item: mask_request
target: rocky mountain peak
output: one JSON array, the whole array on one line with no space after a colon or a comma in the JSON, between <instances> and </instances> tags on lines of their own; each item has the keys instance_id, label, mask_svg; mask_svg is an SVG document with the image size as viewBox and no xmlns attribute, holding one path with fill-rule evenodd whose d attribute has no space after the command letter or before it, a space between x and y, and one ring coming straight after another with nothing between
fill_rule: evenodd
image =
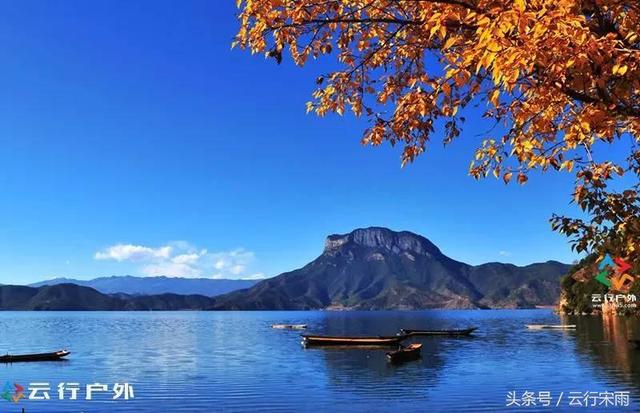
<instances>
[{"instance_id":1,"label":"rocky mountain peak","mask_svg":"<svg viewBox=\"0 0 640 413\"><path fill-rule=\"evenodd\" d=\"M325 247L324 252L330 254L338 251L351 245L356 245L380 250L384 250L398 254L405 252L421 255L441 255L440 250L426 238L407 231L398 232L382 227L371 227L357 229L347 234L336 234L328 236L325 242Z\"/></svg>"},{"instance_id":2,"label":"rocky mountain peak","mask_svg":"<svg viewBox=\"0 0 640 413\"><path fill-rule=\"evenodd\" d=\"M433 244L425 238L410 232L398 232L379 227L357 229L345 234L327 236L323 254L303 267L263 281L252 287L216 297L215 309L238 310L299 310L322 309L357 309L362 310L448 308L530 308L535 305L553 305L559 295L559 280L569 267L553 263L535 264L524 267L498 263L492 263L474 266L448 258Z\"/></svg>"}]
</instances>

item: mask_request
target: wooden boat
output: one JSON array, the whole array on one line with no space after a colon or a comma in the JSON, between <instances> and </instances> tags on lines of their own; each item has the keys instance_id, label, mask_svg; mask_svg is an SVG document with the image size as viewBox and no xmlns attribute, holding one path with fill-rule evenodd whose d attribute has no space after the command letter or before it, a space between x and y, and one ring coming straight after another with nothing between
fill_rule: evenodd
<instances>
[{"instance_id":1,"label":"wooden boat","mask_svg":"<svg viewBox=\"0 0 640 413\"><path fill-rule=\"evenodd\" d=\"M25 362L48 361L53 361L60 360L70 354L70 352L65 350L55 352L47 353L27 354L19 355L6 355L0 356L0 363Z\"/></svg>"},{"instance_id":2,"label":"wooden boat","mask_svg":"<svg viewBox=\"0 0 640 413\"><path fill-rule=\"evenodd\" d=\"M385 336L328 336L306 335L302 335L303 340L302 343L305 346L386 346L395 346L399 345L401 341L405 340L408 336L407 335Z\"/></svg>"},{"instance_id":3,"label":"wooden boat","mask_svg":"<svg viewBox=\"0 0 640 413\"><path fill-rule=\"evenodd\" d=\"M275 329L287 329L298 330L305 329L307 328L307 324L273 324L271 327Z\"/></svg>"},{"instance_id":4,"label":"wooden boat","mask_svg":"<svg viewBox=\"0 0 640 413\"><path fill-rule=\"evenodd\" d=\"M414 360L420 358L421 352L422 344L410 344L409 346L402 348L398 350L386 353L387 359L392 363L398 363L406 361Z\"/></svg>"},{"instance_id":5,"label":"wooden boat","mask_svg":"<svg viewBox=\"0 0 640 413\"><path fill-rule=\"evenodd\" d=\"M419 336L467 336L473 333L478 327L471 327L464 329L440 330L427 330L405 329L401 329L399 335Z\"/></svg>"},{"instance_id":6,"label":"wooden boat","mask_svg":"<svg viewBox=\"0 0 640 413\"><path fill-rule=\"evenodd\" d=\"M562 330L567 329L575 329L577 325L552 325L534 324L530 324L532 325L527 325L527 328L532 329L538 330L543 329Z\"/></svg>"},{"instance_id":7,"label":"wooden boat","mask_svg":"<svg viewBox=\"0 0 640 413\"><path fill-rule=\"evenodd\" d=\"M325 352L338 351L383 351L388 352L392 348L398 345L388 345L384 344L382 345L368 345L366 344L362 345L358 344L344 345L339 344L335 345L324 345L320 344L310 345L305 345L303 341L303 345L305 349L317 349L321 350Z\"/></svg>"}]
</instances>

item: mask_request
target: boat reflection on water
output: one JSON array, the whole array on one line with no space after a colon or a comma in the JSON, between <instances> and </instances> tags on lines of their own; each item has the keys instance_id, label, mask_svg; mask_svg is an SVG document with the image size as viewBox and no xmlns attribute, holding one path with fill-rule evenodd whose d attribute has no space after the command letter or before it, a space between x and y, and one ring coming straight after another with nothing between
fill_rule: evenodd
<instances>
[{"instance_id":1,"label":"boat reflection on water","mask_svg":"<svg viewBox=\"0 0 640 413\"><path fill-rule=\"evenodd\" d=\"M427 403L431 397L429 390L439 386L440 377L445 370L446 359L443 355L447 346L451 346L454 339L439 339L413 340L406 342L406 346L413 344L422 344L421 351L421 357L406 363L390 363L386 354L391 350L396 350L400 347L378 346L315 346L303 349L306 356L321 360L325 367L321 370L333 388L347 390L355 395L362 397L369 397L375 392L378 397L382 395L390 399L408 398L414 402L422 401ZM385 390L381 392L381 384Z\"/></svg>"},{"instance_id":2,"label":"boat reflection on water","mask_svg":"<svg viewBox=\"0 0 640 413\"><path fill-rule=\"evenodd\" d=\"M346 389L357 397L383 397L389 400L410 400L414 403L425 403L434 402L432 390L441 385L440 380L446 370L447 359L452 356L452 351L457 351L474 340L473 336L425 336L405 336L401 343L404 348L416 344L420 344L420 356L406 363L391 363L387 355L391 351L401 349L400 345L391 346L387 345L316 345L303 347L305 356L322 362L326 368L321 369L331 387L338 389ZM414 319L404 322L405 314L397 313L380 323L380 313L372 314L362 313L362 317L355 317L351 314L343 316L339 314L331 314L319 324L317 330L324 334L338 332L342 335L362 336L373 331L392 337L408 325L421 325ZM443 323L446 327L462 327L459 325L447 325ZM454 358L452 363L457 364L458 360Z\"/></svg>"},{"instance_id":3,"label":"boat reflection on water","mask_svg":"<svg viewBox=\"0 0 640 413\"><path fill-rule=\"evenodd\" d=\"M603 316L590 316L574 317L573 321L577 324L576 346L578 351L588 356L594 362L595 367L610 378L624 385L632 385L636 388L640 387L640 351L629 340L640 338L640 322L637 318L607 315Z\"/></svg>"},{"instance_id":4,"label":"boat reflection on water","mask_svg":"<svg viewBox=\"0 0 640 413\"><path fill-rule=\"evenodd\" d=\"M630 391L635 404L637 399L634 389L640 388L640 352L627 340L640 337L640 322L634 318L587 316L576 317L549 315L523 323L500 319L501 312L486 312L488 322L484 322L476 335L456 337L441 336L411 337L401 343L405 346L415 343L421 343L421 358L397 365L387 361L388 346L322 346L305 349L305 355L323 363L325 379L334 389L347 389L355 395L370 397L376 392L374 383L385 388L389 398L401 397L402 392L413 401L441 404L435 390L452 385L449 395L471 391L473 386L483 386L493 392L506 392L514 388L539 390L554 389L556 393L577 390L601 391L605 390ZM318 332L360 335L373 331L387 334L407 324L402 313L383 324L366 314L358 318L349 317L350 324L340 315L328 317L317 324ZM486 366L509 359L521 358L520 369L533 376L536 371L548 371L531 380L518 380L511 388L498 380L499 374L514 375L512 367L504 367L492 380L482 383L464 379L465 374L486 372ZM550 374L560 368L575 369L575 362L590 376L574 377L568 374L563 378ZM575 329L553 329L531 330L526 327L528 323L550 325L576 325ZM477 403L493 406L496 412L505 408L495 396L488 396ZM550 362L548 354L557 354L558 362ZM456 327L472 324L469 320L461 320ZM459 395L447 403L454 407ZM441 321L436 319L421 321L436 323ZM414 325L422 323L412 319ZM450 378L455 371L456 379Z\"/></svg>"}]
</instances>

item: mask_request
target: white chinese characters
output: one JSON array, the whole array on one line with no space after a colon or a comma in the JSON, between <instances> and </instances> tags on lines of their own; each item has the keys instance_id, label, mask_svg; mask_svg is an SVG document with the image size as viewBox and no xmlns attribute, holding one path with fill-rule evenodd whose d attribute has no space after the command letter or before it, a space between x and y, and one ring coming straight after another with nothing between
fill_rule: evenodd
<instances>
[{"instance_id":1,"label":"white chinese characters","mask_svg":"<svg viewBox=\"0 0 640 413\"><path fill-rule=\"evenodd\" d=\"M508 391L506 398L506 407L518 408L541 407L559 407L563 406L574 407L597 407L601 408L612 407L629 407L630 403L630 391L605 391L601 392L589 391L582 391L560 392L554 395L549 391L543 391L535 392L526 390L522 392Z\"/></svg>"},{"instance_id":2,"label":"white chinese characters","mask_svg":"<svg viewBox=\"0 0 640 413\"><path fill-rule=\"evenodd\" d=\"M77 400L81 398L89 401L101 396L110 398L113 400L128 400L134 398L134 388L132 384L128 383L115 383L111 385L103 383L91 383L84 386L77 382L61 382L54 386L47 382L31 382L27 387L27 400L51 400L52 396L60 400Z\"/></svg>"}]
</instances>

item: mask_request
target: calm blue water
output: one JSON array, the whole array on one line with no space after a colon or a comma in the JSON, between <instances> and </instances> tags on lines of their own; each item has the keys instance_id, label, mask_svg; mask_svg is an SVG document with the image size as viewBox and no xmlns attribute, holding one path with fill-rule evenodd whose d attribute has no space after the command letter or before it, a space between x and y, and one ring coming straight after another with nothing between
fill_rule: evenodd
<instances>
[{"instance_id":1,"label":"calm blue water","mask_svg":"<svg viewBox=\"0 0 640 413\"><path fill-rule=\"evenodd\" d=\"M62 382L113 384L127 382L133 384L135 399L110 401L111 394L98 395L94 400L59 400L55 387L48 401L21 400L16 404L0 399L0 412L96 412L233 412L256 411L292 412L305 411L348 412L479 411L626 411L619 408L568 407L568 392L631 391L631 406L627 411L640 411L640 351L628 348L627 337L640 337L640 326L637 320L615 319L606 323L595 316L564 320L579 324L576 332L527 331L526 323L558 323L560 318L548 310L497 311L347 312L0 312L0 353L40 352L66 347L73 352L67 362L0 364L0 389L6 381L27 385L32 382L48 382L53 387ZM270 329L271 323L308 323L310 332L329 334L395 334L399 328L452 328L474 325L480 328L474 338L423 338L423 356L421 360L394 367L387 363L384 350L344 350L302 349L298 332ZM560 392L565 392L560 407L505 407L508 391L516 391L519 398L524 391L551 393L555 403Z\"/></svg>"}]
</instances>

